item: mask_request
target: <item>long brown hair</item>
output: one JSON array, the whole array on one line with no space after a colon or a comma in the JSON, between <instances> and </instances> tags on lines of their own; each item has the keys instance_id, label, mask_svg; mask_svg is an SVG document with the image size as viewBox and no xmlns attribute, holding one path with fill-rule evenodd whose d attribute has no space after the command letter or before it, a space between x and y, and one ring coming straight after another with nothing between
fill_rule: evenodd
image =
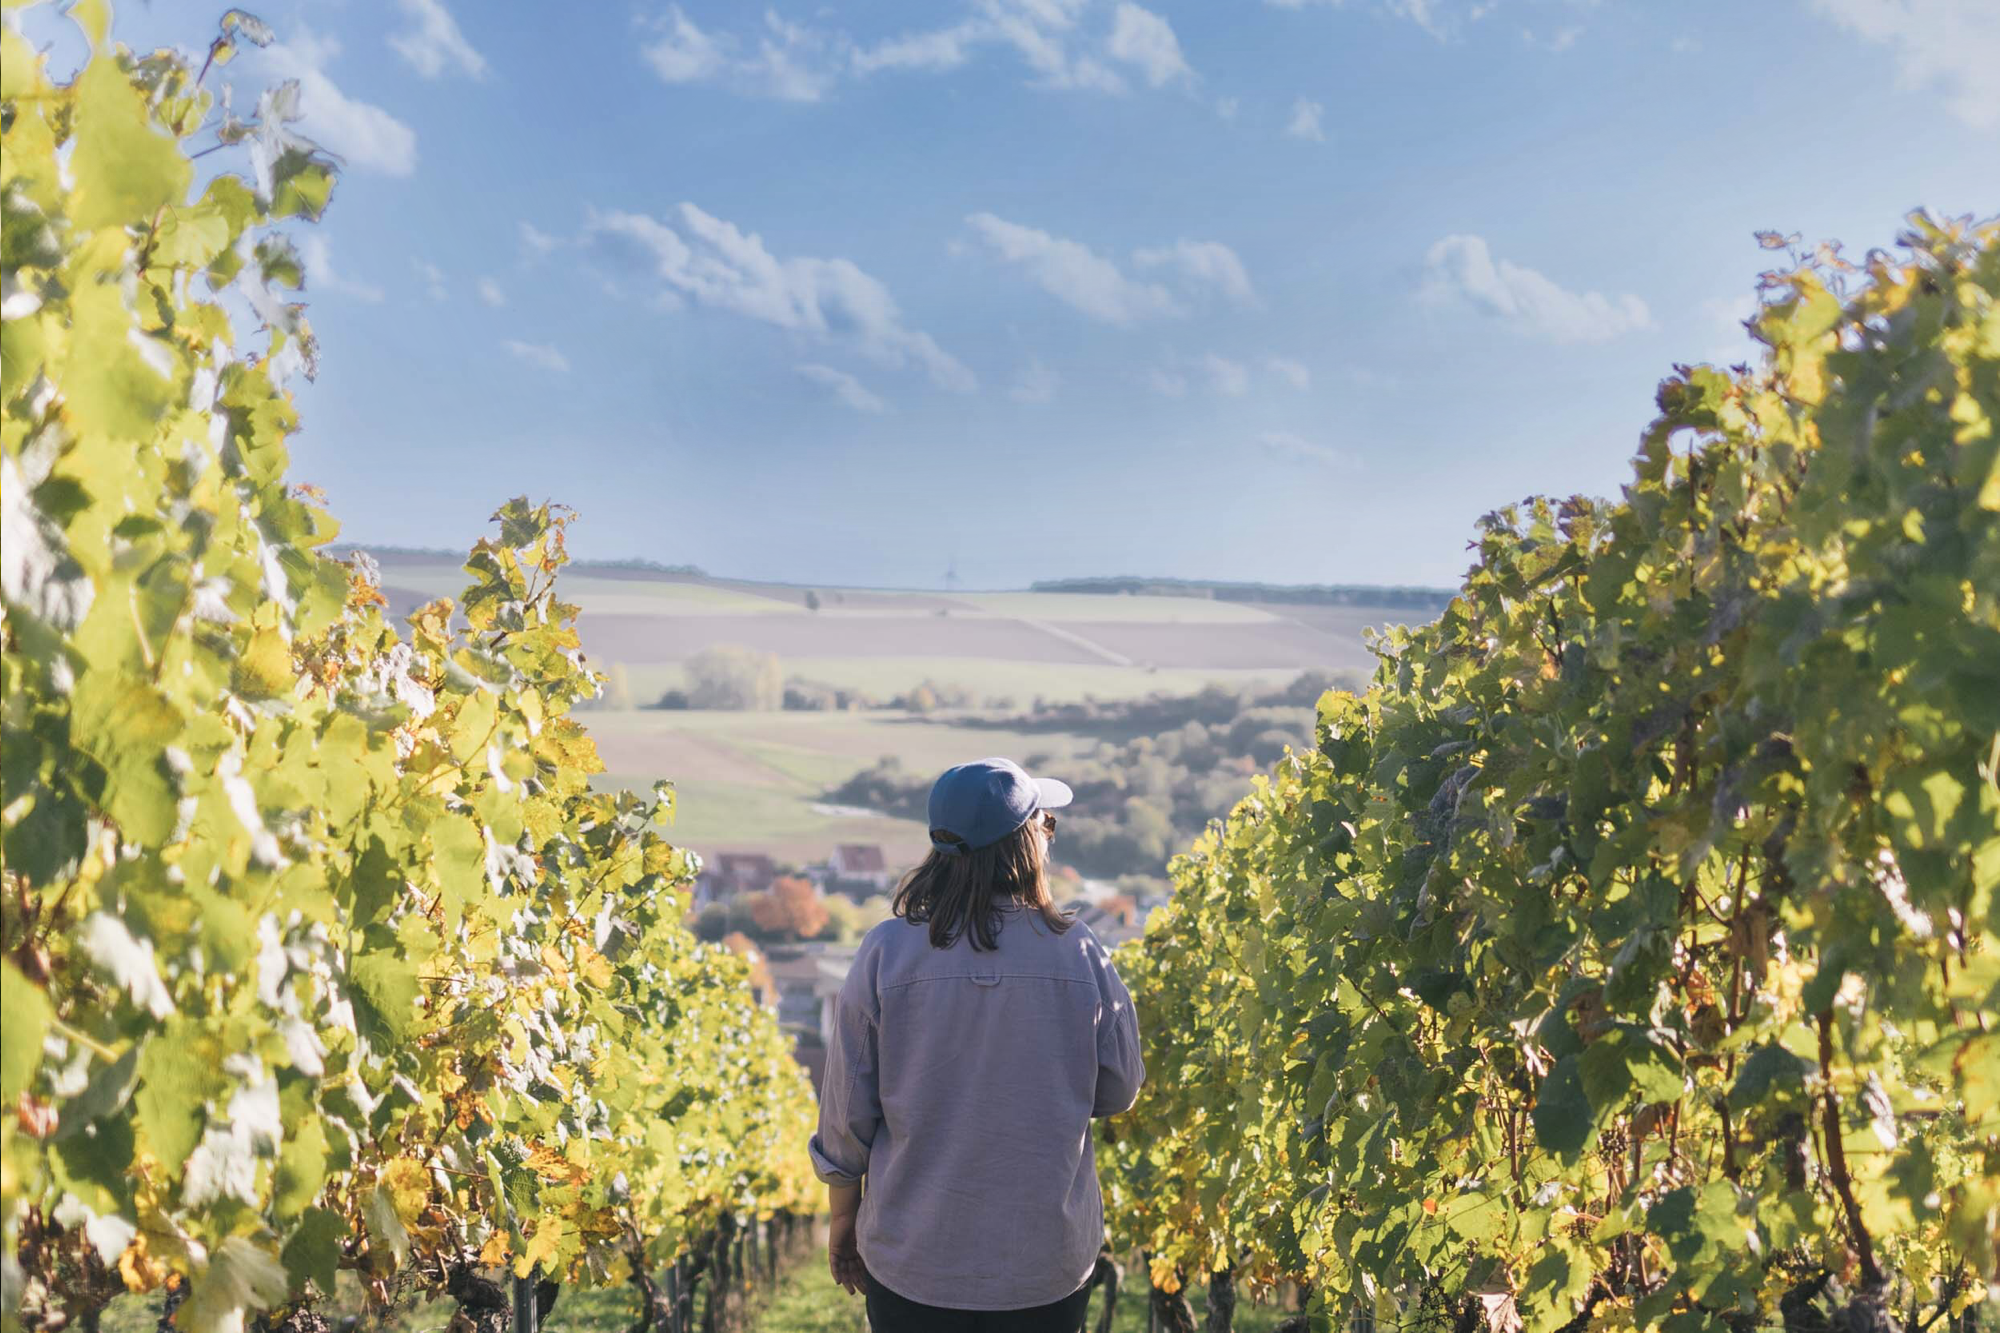
<instances>
[{"instance_id":1,"label":"long brown hair","mask_svg":"<svg viewBox=\"0 0 2000 1333\"><path fill-rule=\"evenodd\" d=\"M949 834L933 834L935 845L925 860L906 874L900 882L891 908L894 915L915 923L929 922L932 946L947 949L965 929L975 950L996 948L1002 899L1033 909L1057 934L1068 930L1073 918L1056 907L1050 897L1038 818L1032 817L1011 834L986 847L964 853L952 851Z\"/></svg>"}]
</instances>

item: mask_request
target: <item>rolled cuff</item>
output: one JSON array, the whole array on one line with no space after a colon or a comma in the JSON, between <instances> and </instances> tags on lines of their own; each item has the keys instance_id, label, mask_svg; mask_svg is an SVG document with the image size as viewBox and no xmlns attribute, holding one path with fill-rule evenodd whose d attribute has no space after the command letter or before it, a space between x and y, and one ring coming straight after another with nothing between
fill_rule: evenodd
<instances>
[{"instance_id":1,"label":"rolled cuff","mask_svg":"<svg viewBox=\"0 0 2000 1333\"><path fill-rule=\"evenodd\" d=\"M857 1184L867 1172L865 1159L859 1168L851 1171L836 1163L826 1154L820 1135L815 1132L808 1141L808 1152L815 1175L824 1184Z\"/></svg>"}]
</instances>

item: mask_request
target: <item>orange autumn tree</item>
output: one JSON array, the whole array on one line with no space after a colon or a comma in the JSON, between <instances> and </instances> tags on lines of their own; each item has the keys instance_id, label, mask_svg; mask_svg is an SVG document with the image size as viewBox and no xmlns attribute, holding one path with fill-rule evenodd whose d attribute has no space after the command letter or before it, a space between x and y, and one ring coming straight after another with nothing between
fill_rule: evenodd
<instances>
[{"instance_id":1,"label":"orange autumn tree","mask_svg":"<svg viewBox=\"0 0 2000 1333\"><path fill-rule=\"evenodd\" d=\"M830 922L830 914L817 887L804 877L793 875L776 878L768 890L751 898L750 903L752 918L759 929L767 934L810 939L819 935Z\"/></svg>"}]
</instances>

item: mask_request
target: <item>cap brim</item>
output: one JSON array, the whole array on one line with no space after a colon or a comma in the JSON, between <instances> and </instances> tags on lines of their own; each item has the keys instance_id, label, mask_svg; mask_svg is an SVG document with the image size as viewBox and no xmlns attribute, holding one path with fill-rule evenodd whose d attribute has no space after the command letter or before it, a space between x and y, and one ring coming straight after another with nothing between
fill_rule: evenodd
<instances>
[{"instance_id":1,"label":"cap brim","mask_svg":"<svg viewBox=\"0 0 2000 1333\"><path fill-rule=\"evenodd\" d=\"M1072 789L1062 781L1050 778L1034 778L1033 782L1037 790L1037 809L1048 809L1059 808L1070 804L1073 799Z\"/></svg>"}]
</instances>

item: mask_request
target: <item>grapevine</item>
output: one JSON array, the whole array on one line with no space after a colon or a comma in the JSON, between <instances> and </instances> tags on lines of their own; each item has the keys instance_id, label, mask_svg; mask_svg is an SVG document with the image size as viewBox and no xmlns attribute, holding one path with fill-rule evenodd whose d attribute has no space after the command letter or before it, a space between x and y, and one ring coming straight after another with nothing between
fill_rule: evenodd
<instances>
[{"instance_id":1,"label":"grapevine","mask_svg":"<svg viewBox=\"0 0 2000 1333\"><path fill-rule=\"evenodd\" d=\"M1771 272L1751 330L1764 347L1759 367L1675 367L1619 501L1532 499L1481 520L1475 566L1435 624L1381 634L1370 688L1322 696L1316 747L1285 759L1170 867L1176 893L1116 959L1139 1004L1152 1079L1100 1158L1114 1233L1151 1254L1155 1284L1170 1289L1214 1271L1308 1284L1313 1328L1348 1319L1443 1329L1994 1327L2000 1320L2000 432L2000 225L1915 215L1898 247L1853 266L1828 247Z\"/></svg>"},{"instance_id":2,"label":"grapevine","mask_svg":"<svg viewBox=\"0 0 2000 1333\"><path fill-rule=\"evenodd\" d=\"M0 1199L9 1326L87 1325L117 1293L168 1288L175 1326L198 1333L284 1326L352 1270L378 1304L418 1287L492 1315L490 1272L650 1287L653 1272L761 1217L809 1210L811 1086L734 953L697 942L681 920L699 859L661 837L674 794L593 791L602 763L573 710L600 690L556 586L572 514L511 500L466 562L467 588L392 625L370 561L329 557L338 527L311 488L292 482L287 438L300 427L288 382L317 368L291 229L317 221L334 191L338 164L296 131L298 86L278 86L241 120L204 88L205 74L269 30L233 9L202 59L114 46L104 5L76 5L92 54L71 80L58 83L12 24L0 31L4 299L0 501L4 506L4 892L0 892ZM230 150L248 171L201 169L193 158Z\"/></svg>"}]
</instances>

